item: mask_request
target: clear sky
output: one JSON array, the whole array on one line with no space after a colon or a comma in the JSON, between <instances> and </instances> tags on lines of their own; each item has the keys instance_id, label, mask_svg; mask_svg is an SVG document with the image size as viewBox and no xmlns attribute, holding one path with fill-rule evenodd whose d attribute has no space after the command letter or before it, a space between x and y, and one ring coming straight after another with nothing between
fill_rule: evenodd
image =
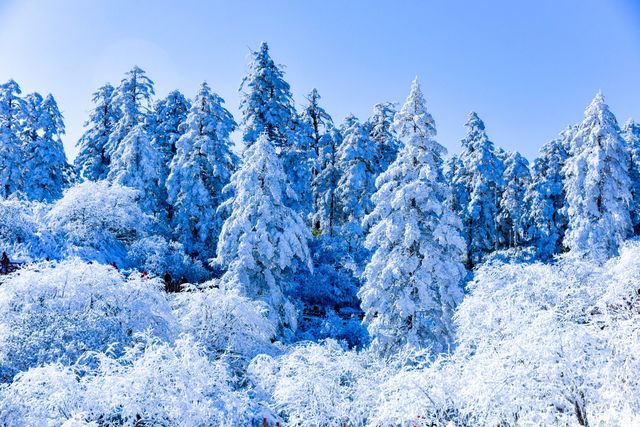
<instances>
[{"instance_id":1,"label":"clear sky","mask_svg":"<svg viewBox=\"0 0 640 427\"><path fill-rule=\"evenodd\" d=\"M621 123L629 117L640 119L640 0L438 1L208 1L78 0L58 1L0 0L0 80L15 79L26 92L54 93L67 122L65 145L69 158L76 157L75 145L91 105L91 94L106 81L116 84L133 64L141 66L155 82L159 97L176 88L191 97L203 79L227 101L227 106L238 120L238 88L246 69L248 53L263 40L269 42L275 62L286 65L286 75L299 106L313 86L319 90L324 105L338 123L350 112L364 120L378 101L404 101L413 77L419 74L430 110L436 121L439 141L453 152L458 152L468 112L475 110L485 122L492 141L508 150L518 149L532 160L540 146L568 125L579 121L586 106L600 88Z\"/></svg>"}]
</instances>

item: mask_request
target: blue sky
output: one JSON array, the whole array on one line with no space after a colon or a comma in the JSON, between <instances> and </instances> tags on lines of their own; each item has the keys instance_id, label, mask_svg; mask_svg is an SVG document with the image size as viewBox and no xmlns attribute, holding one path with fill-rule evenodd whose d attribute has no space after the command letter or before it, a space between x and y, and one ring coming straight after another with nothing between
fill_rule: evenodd
<instances>
[{"instance_id":1,"label":"blue sky","mask_svg":"<svg viewBox=\"0 0 640 427\"><path fill-rule=\"evenodd\" d=\"M159 97L176 88L191 96L204 79L224 98L238 120L238 88L246 69L248 53L263 40L268 41L275 61L286 66L286 75L299 105L311 89L317 86L326 109L340 122L350 112L363 119L369 115L375 102L405 100L412 78L419 74L430 110L436 121L439 141L453 152L458 152L468 112L475 109L485 122L492 141L508 150L518 149L532 160L540 146L568 125L579 121L586 106L600 88L620 122L632 117L640 120L640 1L609 0L472 1L233 1L223 2L116 0L112 1L4 1L0 3L0 80L16 79L25 92L54 93L68 124L65 145L69 157L75 157L75 145L91 105L91 93L106 81L117 84L131 65L138 64L155 82Z\"/></svg>"}]
</instances>

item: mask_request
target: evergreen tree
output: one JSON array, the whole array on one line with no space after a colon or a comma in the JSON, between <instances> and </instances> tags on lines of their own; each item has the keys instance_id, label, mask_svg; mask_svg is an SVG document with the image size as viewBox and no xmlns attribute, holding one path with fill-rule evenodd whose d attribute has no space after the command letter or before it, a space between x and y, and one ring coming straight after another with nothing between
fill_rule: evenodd
<instances>
[{"instance_id":1,"label":"evergreen tree","mask_svg":"<svg viewBox=\"0 0 640 427\"><path fill-rule=\"evenodd\" d=\"M399 142L394 133L393 126L393 122L396 111L393 103L388 102L375 105L372 117L368 120L369 136L375 148L374 168L376 177L387 169L391 163L395 160L399 149Z\"/></svg>"},{"instance_id":2,"label":"evergreen tree","mask_svg":"<svg viewBox=\"0 0 640 427\"><path fill-rule=\"evenodd\" d=\"M28 113L25 128L29 136L25 141L24 148L24 168L28 175L24 190L26 195L29 199L50 202L60 198L64 189L69 183L72 176L70 165L68 165L61 138L65 131L64 121L53 96L49 95L44 99L38 94L31 94L28 103Z\"/></svg>"},{"instance_id":3,"label":"evergreen tree","mask_svg":"<svg viewBox=\"0 0 640 427\"><path fill-rule=\"evenodd\" d=\"M316 231L326 232L331 236L335 235L336 229L339 224L340 212L339 213L340 206L337 194L338 188L340 182L341 174L338 156L338 149L342 143L342 136L340 132L337 128L332 127L325 135L323 139L323 147L321 153L321 157L323 161L322 167L318 174L313 181L313 187L317 197L315 209L315 214L313 218L313 226Z\"/></svg>"},{"instance_id":4,"label":"evergreen tree","mask_svg":"<svg viewBox=\"0 0 640 427\"><path fill-rule=\"evenodd\" d=\"M364 272L365 283L359 294L365 314L364 320L373 339L373 345L384 352L392 352L404 344L420 348L429 347L436 353L447 351L453 342L453 313L463 294L461 283L466 273L462 261L465 254L465 244L461 232L461 223L456 214L445 205L449 197L449 189L442 171L442 158L447 150L435 141L435 125L431 115L427 112L423 96L416 78L413 83L407 100L394 121L399 135L405 142L396 159L377 181L377 191L373 197L376 209L364 220L372 226L366 240L367 247L376 251Z\"/></svg>"},{"instance_id":5,"label":"evergreen tree","mask_svg":"<svg viewBox=\"0 0 640 427\"><path fill-rule=\"evenodd\" d=\"M540 258L547 259L562 250L562 242L567 226L565 195L563 185L563 169L568 157L568 143L571 136L571 127L563 133L561 138L550 141L541 148L539 157L535 160L533 168L532 181L526 192L525 203L530 209L528 216L529 230L528 235Z\"/></svg>"},{"instance_id":6,"label":"evergreen tree","mask_svg":"<svg viewBox=\"0 0 640 427\"><path fill-rule=\"evenodd\" d=\"M21 91L19 86L14 80L10 80L0 86L0 197L7 197L24 189L24 177L22 169L22 163L23 159L22 148L23 123L27 115L27 106L25 101L20 97Z\"/></svg>"},{"instance_id":7,"label":"evergreen tree","mask_svg":"<svg viewBox=\"0 0 640 427\"><path fill-rule=\"evenodd\" d=\"M502 190L504 166L497 154L492 142L488 139L483 121L478 117L476 113L472 111L466 124L468 129L466 137L462 141L463 150L460 155L462 165L454 179L454 186L464 187L468 202L460 205L459 214L463 222L465 238L467 243L468 259L471 266L477 264L487 252L497 249L500 238L497 224L500 196Z\"/></svg>"},{"instance_id":8,"label":"evergreen tree","mask_svg":"<svg viewBox=\"0 0 640 427\"><path fill-rule=\"evenodd\" d=\"M301 216L286 204L285 194L290 191L282 165L276 154L274 146L265 133L245 150L242 166L232 175L230 185L234 196L224 203L229 206L231 213L224 223L218 245L216 262L229 268L222 279L226 286L238 288L251 297L262 300L268 304L270 318L283 334L296 328L296 316L295 309L285 295L285 286L292 272L292 266L296 266L295 259L311 268L311 262L307 242L310 235Z\"/></svg>"},{"instance_id":9,"label":"evergreen tree","mask_svg":"<svg viewBox=\"0 0 640 427\"><path fill-rule=\"evenodd\" d=\"M95 92L92 99L95 106L91 112L88 120L84 125L88 128L79 140L76 145L80 150L74 162L77 172L85 179L94 181L106 179L111 161L111 154L108 148L108 144L109 138L120 116L120 112L113 102L113 94L115 89L110 84L106 84Z\"/></svg>"},{"instance_id":10,"label":"evergreen tree","mask_svg":"<svg viewBox=\"0 0 640 427\"><path fill-rule=\"evenodd\" d=\"M632 198L631 211L632 226L636 235L640 234L640 125L635 123L633 120L628 120L622 128L622 135L626 142L626 146L629 157L629 176L631 183L631 194Z\"/></svg>"},{"instance_id":11,"label":"evergreen tree","mask_svg":"<svg viewBox=\"0 0 640 427\"><path fill-rule=\"evenodd\" d=\"M526 190L530 183L531 178L527 159L517 152L514 152L507 155L504 164L505 167L503 177L504 187L500 201L498 220L502 243L506 247L515 247L525 242L526 236L529 206L525 203L525 196Z\"/></svg>"},{"instance_id":12,"label":"evergreen tree","mask_svg":"<svg viewBox=\"0 0 640 427\"><path fill-rule=\"evenodd\" d=\"M616 255L620 244L628 236L632 229L629 207L631 203L630 182L628 170L629 158L616 118L605 103L603 95L599 92L586 110L584 118L577 128L570 145L570 156L564 168L566 178L564 184L568 208L568 230L565 236L564 243L571 251L597 260Z\"/></svg>"},{"instance_id":13,"label":"evergreen tree","mask_svg":"<svg viewBox=\"0 0 640 427\"><path fill-rule=\"evenodd\" d=\"M151 96L155 94L152 81L148 78L143 70L136 66L127 73L117 89L113 94L113 104L119 111L118 120L109 136L106 148L107 154L113 157L118 156L117 152L120 148L120 144L135 127L139 125L146 131L146 122L148 118L149 108L151 100Z\"/></svg>"},{"instance_id":14,"label":"evergreen tree","mask_svg":"<svg viewBox=\"0 0 640 427\"><path fill-rule=\"evenodd\" d=\"M217 241L223 222L222 211L218 209L223 201L223 189L227 184L238 163L238 159L232 151L232 142L229 135L236 129L236 124L231 114L223 106L224 100L212 91L204 82L200 87L183 126L184 133L176 142L177 150L170 167L170 173L167 180L168 202L172 205L173 213L171 221L176 237L184 246L187 252L205 259L214 258Z\"/></svg>"}]
</instances>

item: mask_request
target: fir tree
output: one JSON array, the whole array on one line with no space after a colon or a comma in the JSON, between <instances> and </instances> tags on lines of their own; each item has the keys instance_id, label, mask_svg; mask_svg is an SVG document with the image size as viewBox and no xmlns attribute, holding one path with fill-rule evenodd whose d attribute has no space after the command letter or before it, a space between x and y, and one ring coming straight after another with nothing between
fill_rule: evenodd
<instances>
[{"instance_id":1,"label":"fir tree","mask_svg":"<svg viewBox=\"0 0 640 427\"><path fill-rule=\"evenodd\" d=\"M564 184L568 208L568 229L563 243L573 252L597 260L604 259L617 254L619 246L632 230L629 208L632 201L630 190L631 185L628 171L629 157L616 119L607 106L601 93L598 93L585 112L584 118L576 130L570 144L570 156L564 168L566 178Z\"/></svg>"},{"instance_id":2,"label":"fir tree","mask_svg":"<svg viewBox=\"0 0 640 427\"><path fill-rule=\"evenodd\" d=\"M22 169L22 159L23 161L22 147L23 123L27 115L27 106L25 101L20 97L21 91L19 86L14 80L10 80L0 86L0 197L8 197L16 192L23 191L24 185L24 177Z\"/></svg>"},{"instance_id":3,"label":"fir tree","mask_svg":"<svg viewBox=\"0 0 640 427\"><path fill-rule=\"evenodd\" d=\"M360 292L366 323L373 340L373 345L383 352L391 353L405 343L418 348L430 347L434 353L446 352L453 342L452 314L463 295L461 284L465 271L462 260L465 255L465 244L461 234L461 222L446 203L449 198L449 189L442 171L442 159L447 150L435 141L435 125L431 115L427 112L423 96L416 78L405 104L396 116L395 123L400 137L404 138L404 145L396 159L377 181L377 191L373 197L376 209L364 220L372 225L366 241L367 247L375 251L364 273L365 283Z\"/></svg>"},{"instance_id":4,"label":"fir tree","mask_svg":"<svg viewBox=\"0 0 640 427\"><path fill-rule=\"evenodd\" d=\"M28 117L25 125L29 138L25 141L24 150L24 167L28 174L28 179L25 183L24 191L29 199L50 202L60 198L65 187L69 184L72 177L72 172L66 158L61 138L65 131L64 121L53 96L49 95L44 99L38 94L33 94L30 98Z\"/></svg>"},{"instance_id":5,"label":"fir tree","mask_svg":"<svg viewBox=\"0 0 640 427\"><path fill-rule=\"evenodd\" d=\"M503 185L503 178L504 166L497 154L492 142L488 139L483 121L478 117L476 113L472 111L466 124L468 129L466 137L462 141L463 150L460 155L462 167L458 169L458 175L454 177L454 185L463 187L467 196L468 203L460 205L459 214L463 222L464 232L467 244L468 260L471 266L479 263L485 254L498 248L500 238L497 225L500 197Z\"/></svg>"},{"instance_id":6,"label":"fir tree","mask_svg":"<svg viewBox=\"0 0 640 427\"><path fill-rule=\"evenodd\" d=\"M205 259L214 258L217 241L223 222L222 210L218 209L223 201L223 190L239 162L232 150L230 135L236 128L236 124L231 114L223 106L224 100L212 91L207 84L203 82L190 109L183 128L184 134L176 141L177 151L171 163L169 176L167 180L168 202L172 205L173 213L171 221L176 238L183 244L187 252Z\"/></svg>"},{"instance_id":7,"label":"fir tree","mask_svg":"<svg viewBox=\"0 0 640 427\"><path fill-rule=\"evenodd\" d=\"M396 111L393 103L387 102L374 105L373 114L368 122L369 134L371 140L375 148L374 167L376 177L387 169L390 164L395 160L399 149L399 142L396 137L393 128L393 122Z\"/></svg>"},{"instance_id":8,"label":"fir tree","mask_svg":"<svg viewBox=\"0 0 640 427\"><path fill-rule=\"evenodd\" d=\"M113 101L113 94L115 89L110 84L106 84L95 92L92 99L95 106L91 112L88 120L84 125L88 128L79 140L76 145L80 150L74 162L77 171L84 179L95 181L105 179L108 174L111 161L111 154L108 148L108 142L115 125L118 121L120 116L120 111L116 107Z\"/></svg>"},{"instance_id":9,"label":"fir tree","mask_svg":"<svg viewBox=\"0 0 640 427\"><path fill-rule=\"evenodd\" d=\"M500 201L498 219L499 226L502 244L506 247L515 247L522 244L526 240L526 236L529 208L525 202L525 194L530 182L531 178L527 159L517 152L507 155L504 165L505 167L503 177L504 187Z\"/></svg>"},{"instance_id":10,"label":"fir tree","mask_svg":"<svg viewBox=\"0 0 640 427\"><path fill-rule=\"evenodd\" d=\"M303 220L297 212L287 206L285 194L290 191L282 165L276 154L274 145L265 133L245 150L242 166L232 175L230 185L234 196L224 203L231 209L231 214L224 223L219 240L216 262L228 267L223 279L226 286L238 288L251 297L265 301L269 308L269 316L283 334L296 328L296 318L295 309L285 295L285 288L297 260L311 268L311 262L307 242L310 234Z\"/></svg>"},{"instance_id":11,"label":"fir tree","mask_svg":"<svg viewBox=\"0 0 640 427\"><path fill-rule=\"evenodd\" d=\"M568 144L571 133L571 127L563 133L562 137L551 141L541 148L539 157L535 160L533 168L532 181L526 192L525 203L530 209L528 216L529 230L527 234L539 257L543 259L547 259L562 251L562 242L567 226L565 199L563 184L563 169L568 157Z\"/></svg>"},{"instance_id":12,"label":"fir tree","mask_svg":"<svg viewBox=\"0 0 640 427\"><path fill-rule=\"evenodd\" d=\"M337 193L341 175L340 167L338 157L338 149L342 143L342 136L340 132L337 128L331 128L327 133L323 139L323 148L321 154L323 161L322 168L313 181L313 187L317 197L313 221L314 229L318 232L322 231L327 233L331 236L335 236L337 226L340 224L340 205Z\"/></svg>"},{"instance_id":13,"label":"fir tree","mask_svg":"<svg viewBox=\"0 0 640 427\"><path fill-rule=\"evenodd\" d=\"M629 157L629 176L631 183L631 197L632 195L631 214L632 225L636 235L640 234L640 125L635 123L633 120L628 120L622 128L622 135L626 142L626 146Z\"/></svg>"}]
</instances>

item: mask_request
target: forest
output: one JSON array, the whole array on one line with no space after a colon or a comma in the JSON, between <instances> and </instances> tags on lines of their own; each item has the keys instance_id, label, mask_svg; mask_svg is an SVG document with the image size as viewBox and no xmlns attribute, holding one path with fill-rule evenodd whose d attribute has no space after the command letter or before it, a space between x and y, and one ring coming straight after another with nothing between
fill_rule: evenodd
<instances>
[{"instance_id":1,"label":"forest","mask_svg":"<svg viewBox=\"0 0 640 427\"><path fill-rule=\"evenodd\" d=\"M628 120L622 127L599 92L577 122L543 145L532 164L517 151L508 152L495 145L476 111L461 119L460 152L451 156L437 140L436 125L417 77L409 86L406 101L377 103L365 120L351 115L335 124L314 88L297 107L282 67L273 60L266 42L252 53L239 90L241 117L233 117L210 83L202 82L191 99L176 90L158 99L151 78L136 65L115 85L107 83L96 90L74 161L68 161L63 145L65 122L53 95L24 94L14 79L0 85L0 362L0 424L10 426L553 426L640 426L640 212L640 125Z\"/></svg>"}]
</instances>

